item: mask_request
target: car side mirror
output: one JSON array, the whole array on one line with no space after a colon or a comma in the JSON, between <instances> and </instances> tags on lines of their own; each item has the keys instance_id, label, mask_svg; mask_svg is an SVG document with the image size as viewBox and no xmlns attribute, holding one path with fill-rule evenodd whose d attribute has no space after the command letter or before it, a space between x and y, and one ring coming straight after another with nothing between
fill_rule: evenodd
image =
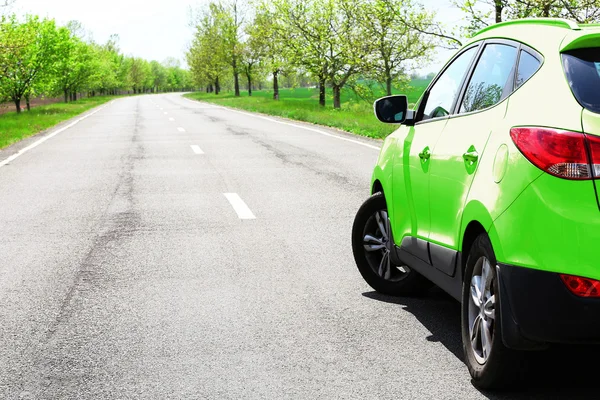
<instances>
[{"instance_id":1,"label":"car side mirror","mask_svg":"<svg viewBox=\"0 0 600 400\"><path fill-rule=\"evenodd\" d=\"M414 112L408 110L408 100L406 95L395 95L384 97L375 101L374 106L375 115L381 122L398 124L399 123L403 123L410 124L414 119Z\"/></svg>"}]
</instances>

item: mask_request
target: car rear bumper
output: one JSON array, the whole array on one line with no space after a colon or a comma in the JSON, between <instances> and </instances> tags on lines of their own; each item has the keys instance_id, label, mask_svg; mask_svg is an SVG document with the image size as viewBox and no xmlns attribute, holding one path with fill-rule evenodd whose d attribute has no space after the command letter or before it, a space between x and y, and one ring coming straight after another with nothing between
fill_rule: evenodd
<instances>
[{"instance_id":1,"label":"car rear bumper","mask_svg":"<svg viewBox=\"0 0 600 400\"><path fill-rule=\"evenodd\" d=\"M503 341L507 347L518 349L533 349L546 347L549 343L581 343L600 344L600 299L586 299L573 295L564 284L557 273L543 271L503 264L499 264L498 268L499 288L502 300L500 306L503 336Z\"/></svg>"},{"instance_id":2,"label":"car rear bumper","mask_svg":"<svg viewBox=\"0 0 600 400\"><path fill-rule=\"evenodd\" d=\"M534 269L567 274L600 280L600 265L598 261L598 243L600 243L600 215L594 186L598 185L600 181L577 181L561 179L548 174L544 174L528 186L504 213L495 220L490 228L490 238L498 261L502 263L525 266Z\"/></svg>"}]
</instances>

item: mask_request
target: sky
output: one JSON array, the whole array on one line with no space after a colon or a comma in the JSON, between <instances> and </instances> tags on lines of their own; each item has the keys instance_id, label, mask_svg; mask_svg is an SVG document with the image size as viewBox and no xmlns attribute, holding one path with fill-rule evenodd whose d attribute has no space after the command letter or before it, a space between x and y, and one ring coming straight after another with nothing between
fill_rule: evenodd
<instances>
[{"instance_id":1,"label":"sky","mask_svg":"<svg viewBox=\"0 0 600 400\"><path fill-rule=\"evenodd\" d=\"M463 12L453 5L450 0L420 0L420 3L424 5L427 10L436 12L437 20L447 27L455 27L465 25ZM456 51L454 50L437 49L431 64L424 67L419 70L420 73L438 72Z\"/></svg>"},{"instance_id":2,"label":"sky","mask_svg":"<svg viewBox=\"0 0 600 400\"><path fill-rule=\"evenodd\" d=\"M193 33L190 23L191 17L190 11L199 7L209 0L103 0L99 1L81 0L16 0L11 10L19 14L30 13L55 19L61 26L72 20L79 20L87 31L91 33L94 40L100 43L106 42L111 34L118 34L120 38L119 47L126 54L151 60L163 61L169 57L178 58L185 67L184 54L191 40ZM419 0L429 10L437 10L438 19L449 27L461 23L462 13L450 4L450 0ZM436 72L454 52L438 50L431 64L419 70L420 73Z\"/></svg>"}]
</instances>

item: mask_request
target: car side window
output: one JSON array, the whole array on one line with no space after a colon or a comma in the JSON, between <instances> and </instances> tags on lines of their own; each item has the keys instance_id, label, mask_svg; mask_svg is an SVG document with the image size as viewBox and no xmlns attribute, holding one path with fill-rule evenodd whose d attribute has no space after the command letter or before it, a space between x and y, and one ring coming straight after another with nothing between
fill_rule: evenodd
<instances>
[{"instance_id":1,"label":"car side window","mask_svg":"<svg viewBox=\"0 0 600 400\"><path fill-rule=\"evenodd\" d=\"M477 51L478 47L474 47L465 51L457 58L451 64L441 75L430 90L424 110L423 119L424 120L446 116L451 113L451 109L460 90L463 79L471 63L473 58Z\"/></svg>"},{"instance_id":2,"label":"car side window","mask_svg":"<svg viewBox=\"0 0 600 400\"><path fill-rule=\"evenodd\" d=\"M470 80L460 109L460 113L464 113L476 111L491 107L499 102L503 97L504 90L514 71L517 54L517 48L510 45L502 44L488 44L484 49Z\"/></svg>"},{"instance_id":3,"label":"car side window","mask_svg":"<svg viewBox=\"0 0 600 400\"><path fill-rule=\"evenodd\" d=\"M541 62L535 57L526 51L522 50L520 54L519 64L517 74L516 89L522 85L537 72L541 65Z\"/></svg>"}]
</instances>

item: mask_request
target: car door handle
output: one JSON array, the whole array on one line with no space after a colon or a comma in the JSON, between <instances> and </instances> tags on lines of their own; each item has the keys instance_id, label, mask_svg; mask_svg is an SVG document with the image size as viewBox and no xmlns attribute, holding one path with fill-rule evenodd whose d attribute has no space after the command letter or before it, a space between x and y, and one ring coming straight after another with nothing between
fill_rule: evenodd
<instances>
[{"instance_id":1,"label":"car door handle","mask_svg":"<svg viewBox=\"0 0 600 400\"><path fill-rule=\"evenodd\" d=\"M418 154L421 159L421 160L425 161L429 160L431 156L431 152L428 146L422 152Z\"/></svg>"},{"instance_id":2,"label":"car door handle","mask_svg":"<svg viewBox=\"0 0 600 400\"><path fill-rule=\"evenodd\" d=\"M476 150L472 150L463 154L463 159L467 162L471 163L472 164L476 163L478 161L479 155L477 151Z\"/></svg>"}]
</instances>

